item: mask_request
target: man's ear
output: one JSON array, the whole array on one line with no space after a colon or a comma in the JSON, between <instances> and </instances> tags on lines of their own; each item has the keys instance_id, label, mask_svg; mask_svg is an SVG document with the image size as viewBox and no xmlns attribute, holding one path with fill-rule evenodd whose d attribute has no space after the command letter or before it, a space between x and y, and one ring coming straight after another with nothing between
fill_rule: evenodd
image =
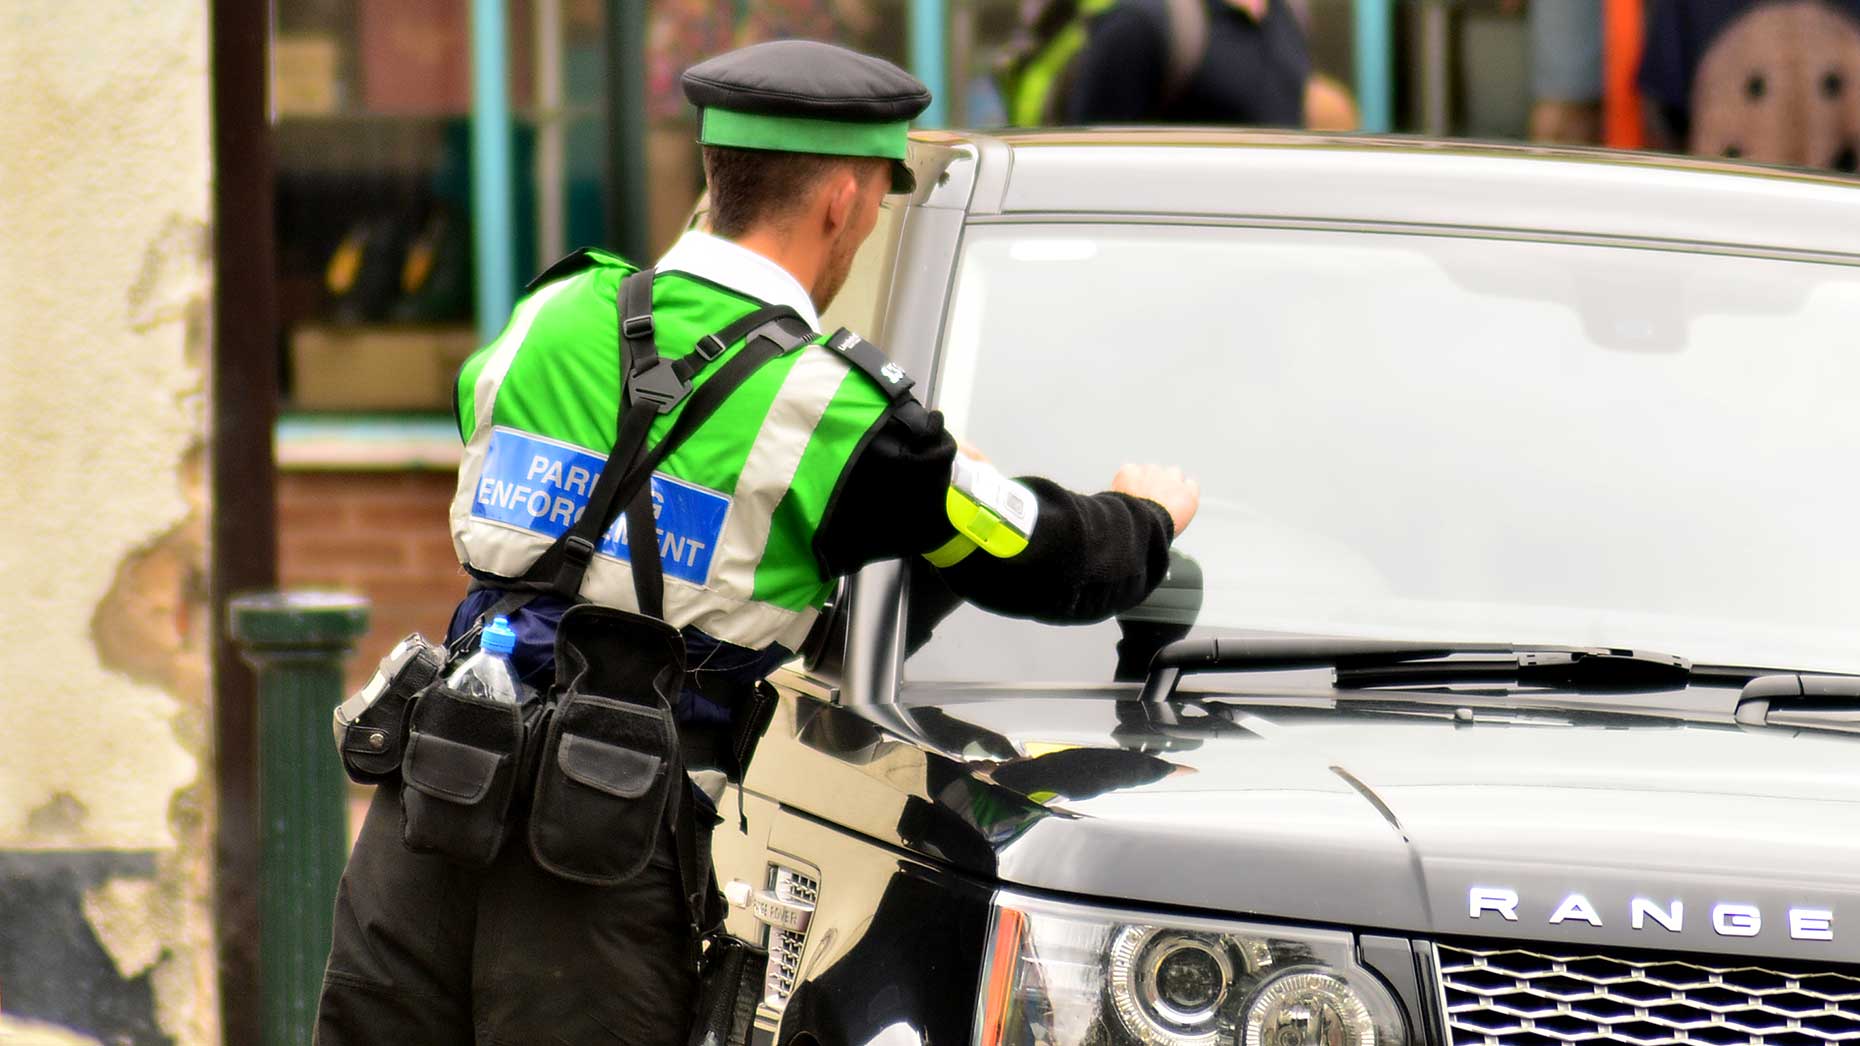
<instances>
[{"instance_id":1,"label":"man's ear","mask_svg":"<svg viewBox=\"0 0 1860 1046\"><path fill-rule=\"evenodd\" d=\"M825 222L825 232L829 235L836 234L850 223L856 212L861 194L859 172L852 164L836 164L831 176L827 180Z\"/></svg>"}]
</instances>

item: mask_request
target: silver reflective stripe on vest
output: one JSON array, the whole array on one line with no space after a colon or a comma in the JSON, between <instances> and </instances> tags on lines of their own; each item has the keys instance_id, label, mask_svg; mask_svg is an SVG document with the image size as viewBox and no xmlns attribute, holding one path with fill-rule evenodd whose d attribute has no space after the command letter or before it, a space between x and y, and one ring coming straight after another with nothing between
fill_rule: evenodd
<instances>
[{"instance_id":1,"label":"silver reflective stripe on vest","mask_svg":"<svg viewBox=\"0 0 1860 1046\"><path fill-rule=\"evenodd\" d=\"M753 601L756 573L767 545L774 511L786 494L817 425L851 371L842 358L813 345L796 360L757 433L731 499L707 577L702 584L665 576L665 618L676 627L692 626L717 639L754 649L777 643L794 650L804 640L818 614ZM487 364L476 385L478 423L465 454L451 516L455 547L463 563L500 576L519 577L552 543L553 537L472 514L495 428L491 423L491 404L521 340L513 337ZM603 553L593 558L580 595L595 603L637 612L630 565ZM512 335L517 334L516 322L534 319L531 313L513 320ZM538 292L536 298L561 285L556 283Z\"/></svg>"},{"instance_id":2,"label":"silver reflective stripe on vest","mask_svg":"<svg viewBox=\"0 0 1860 1046\"><path fill-rule=\"evenodd\" d=\"M506 528L480 538L481 526L473 526L472 505L492 435L493 408L497 391L542 307L574 281L560 280L547 284L520 304L474 384L474 430L463 451L459 473L460 480L448 515L456 554L460 561L505 576L520 573L552 542ZM513 572L494 566L491 561L509 562L511 552L529 556L523 567Z\"/></svg>"},{"instance_id":3,"label":"silver reflective stripe on vest","mask_svg":"<svg viewBox=\"0 0 1860 1046\"><path fill-rule=\"evenodd\" d=\"M711 583L718 591L748 599L754 591L755 575L768 541L774 510L790 486L804 452L828 406L851 370L838 355L817 347L806 348L789 373L751 449L738 482L736 503L725 524Z\"/></svg>"}]
</instances>

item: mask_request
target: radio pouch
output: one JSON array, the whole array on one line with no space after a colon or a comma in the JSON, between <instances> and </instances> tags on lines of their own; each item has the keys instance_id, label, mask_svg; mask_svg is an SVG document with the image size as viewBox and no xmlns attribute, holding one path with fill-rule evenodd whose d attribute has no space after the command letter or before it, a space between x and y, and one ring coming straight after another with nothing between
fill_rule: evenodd
<instances>
[{"instance_id":1,"label":"radio pouch","mask_svg":"<svg viewBox=\"0 0 1860 1046\"><path fill-rule=\"evenodd\" d=\"M557 704L540 757L528 831L531 853L540 866L562 878L591 885L615 885L639 873L653 851L661 825L677 815L684 777L671 705L685 678L684 645L680 634L664 621L594 604L581 604L564 613L556 638Z\"/></svg>"},{"instance_id":2,"label":"radio pouch","mask_svg":"<svg viewBox=\"0 0 1860 1046\"><path fill-rule=\"evenodd\" d=\"M407 740L406 711L416 694L437 679L445 662L445 650L414 632L403 639L382 659L374 675L366 685L334 710L335 737L344 770L351 779L361 784L376 784L391 779L399 771Z\"/></svg>"},{"instance_id":3,"label":"radio pouch","mask_svg":"<svg viewBox=\"0 0 1860 1046\"><path fill-rule=\"evenodd\" d=\"M733 936L719 933L709 938L702 958L697 1015L687 1046L749 1046L756 1010L763 995L769 951Z\"/></svg>"},{"instance_id":4,"label":"radio pouch","mask_svg":"<svg viewBox=\"0 0 1860 1046\"><path fill-rule=\"evenodd\" d=\"M471 697L436 682L417 697L410 712L407 747L402 763L403 786L401 792L403 843L412 851L437 853L469 866L486 867L495 859L504 841L524 732L519 706Z\"/></svg>"}]
</instances>

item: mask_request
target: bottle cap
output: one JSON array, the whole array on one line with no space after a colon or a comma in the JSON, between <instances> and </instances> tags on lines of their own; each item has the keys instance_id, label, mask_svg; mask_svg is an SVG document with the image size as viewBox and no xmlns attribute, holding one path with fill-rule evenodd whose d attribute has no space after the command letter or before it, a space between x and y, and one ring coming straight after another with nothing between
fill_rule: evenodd
<instances>
[{"instance_id":1,"label":"bottle cap","mask_svg":"<svg viewBox=\"0 0 1860 1046\"><path fill-rule=\"evenodd\" d=\"M518 637L505 616L499 614L492 623L484 628L481 635L481 645L484 650L494 654L507 655L513 651Z\"/></svg>"}]
</instances>

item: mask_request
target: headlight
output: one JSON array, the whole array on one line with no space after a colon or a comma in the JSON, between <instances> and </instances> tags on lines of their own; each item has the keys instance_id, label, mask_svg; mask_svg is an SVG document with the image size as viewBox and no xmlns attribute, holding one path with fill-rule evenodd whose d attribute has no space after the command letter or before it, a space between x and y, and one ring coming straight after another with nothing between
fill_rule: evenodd
<instances>
[{"instance_id":1,"label":"headlight","mask_svg":"<svg viewBox=\"0 0 1860 1046\"><path fill-rule=\"evenodd\" d=\"M977 1046L1406 1046L1403 1019L1393 998L1376 977L1355 964L1352 938L1348 933L1125 913L1002 892L996 896L976 1036Z\"/></svg>"}]
</instances>

